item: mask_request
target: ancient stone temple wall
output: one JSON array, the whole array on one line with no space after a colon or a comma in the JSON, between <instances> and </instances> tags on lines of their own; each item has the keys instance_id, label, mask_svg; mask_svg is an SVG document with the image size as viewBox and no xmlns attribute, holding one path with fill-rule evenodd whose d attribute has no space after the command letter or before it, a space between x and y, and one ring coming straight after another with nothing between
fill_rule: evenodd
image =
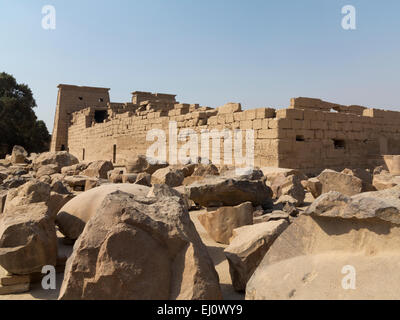
<instances>
[{"instance_id":1,"label":"ancient stone temple wall","mask_svg":"<svg viewBox=\"0 0 400 320\"><path fill-rule=\"evenodd\" d=\"M230 103L215 109L194 104L184 104L176 102L174 95L156 94L144 92L134 92L131 103L107 103L106 107L97 105L91 105L68 114L68 125L66 145L69 151L81 160L89 161L99 159L106 159L118 164L124 164L135 155L145 154L155 141L146 138L151 129L161 129L165 133L167 161L171 163L178 156L174 150L187 154L184 147L189 139L197 144L199 155L204 156L221 165L227 164L242 165L235 153L235 148L229 142L238 131L242 132L240 155L246 156L246 131L252 128L254 135L254 165L260 167L270 166L301 169L309 173L315 173L326 168L338 169L360 167L370 168L383 163L382 154L400 154L400 112L371 109L360 106L346 106L334 104L317 99L301 98L292 99L290 107L286 109L259 108L242 111L240 104ZM220 134L221 139L210 140L208 146L210 150L205 149L200 133L205 131ZM220 151L212 147L213 143L220 146ZM173 146L176 140L177 148L168 149ZM176 123L176 131L173 130Z\"/></svg>"}]
</instances>

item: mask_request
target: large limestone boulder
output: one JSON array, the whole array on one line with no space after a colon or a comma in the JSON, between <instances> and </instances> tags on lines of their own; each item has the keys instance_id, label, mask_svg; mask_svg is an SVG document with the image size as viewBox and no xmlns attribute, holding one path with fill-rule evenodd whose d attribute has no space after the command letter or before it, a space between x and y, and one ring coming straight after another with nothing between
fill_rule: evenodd
<instances>
[{"instance_id":1,"label":"large limestone boulder","mask_svg":"<svg viewBox=\"0 0 400 320\"><path fill-rule=\"evenodd\" d=\"M19 275L40 272L44 265L56 265L57 255L57 242L56 231L54 221L45 203L41 202L21 205L6 211L0 216L0 265L10 273Z\"/></svg>"},{"instance_id":2,"label":"large limestone boulder","mask_svg":"<svg viewBox=\"0 0 400 320\"><path fill-rule=\"evenodd\" d=\"M129 160L126 165L127 173L138 173L145 172L151 174L152 174L159 169L167 167L169 165L166 163L159 163L154 159L149 158L143 155L139 155L135 158Z\"/></svg>"},{"instance_id":3,"label":"large limestone boulder","mask_svg":"<svg viewBox=\"0 0 400 320\"><path fill-rule=\"evenodd\" d=\"M274 197L278 199L283 196L289 196L295 199L295 205L299 206L303 204L305 197L305 193L304 188L301 182L302 180L296 175L292 175L286 176L282 174L274 176L274 178L270 178L270 185L272 192L273 190Z\"/></svg>"},{"instance_id":4,"label":"large limestone boulder","mask_svg":"<svg viewBox=\"0 0 400 320\"><path fill-rule=\"evenodd\" d=\"M32 180L17 188L9 190L5 204L5 211L11 212L20 206L27 205L33 203L45 202L49 201L51 189L50 185L37 180Z\"/></svg>"},{"instance_id":5,"label":"large limestone boulder","mask_svg":"<svg viewBox=\"0 0 400 320\"><path fill-rule=\"evenodd\" d=\"M384 158L385 163L388 168L390 173L395 176L400 176L400 155L385 155Z\"/></svg>"},{"instance_id":6,"label":"large limestone boulder","mask_svg":"<svg viewBox=\"0 0 400 320\"><path fill-rule=\"evenodd\" d=\"M107 195L118 190L138 196L146 196L149 191L149 187L133 184L105 184L80 194L70 201L63 207L60 210L57 215L56 222L61 232L67 237L74 240L78 238L84 229L85 225L100 207L103 201Z\"/></svg>"},{"instance_id":7,"label":"large limestone boulder","mask_svg":"<svg viewBox=\"0 0 400 320\"><path fill-rule=\"evenodd\" d=\"M50 164L46 165L40 166L36 173L36 177L39 178L43 177L44 176L50 176L54 174L58 173L59 169L58 165L54 164Z\"/></svg>"},{"instance_id":8,"label":"large limestone boulder","mask_svg":"<svg viewBox=\"0 0 400 320\"><path fill-rule=\"evenodd\" d=\"M111 161L107 161L99 160L100 161L95 161L90 164L87 168L87 169L83 171L82 175L103 179L108 179L107 175L108 171L110 171L114 169L114 167Z\"/></svg>"},{"instance_id":9,"label":"large limestone boulder","mask_svg":"<svg viewBox=\"0 0 400 320\"><path fill-rule=\"evenodd\" d=\"M272 190L263 182L244 179L235 179L220 177L214 177L212 178L207 178L202 181L196 182L186 187L187 193L190 199L196 203L204 207L235 206L248 201L252 202L253 206L256 207L260 205L266 208L270 208L272 205Z\"/></svg>"},{"instance_id":10,"label":"large limestone boulder","mask_svg":"<svg viewBox=\"0 0 400 320\"><path fill-rule=\"evenodd\" d=\"M311 178L303 182L303 186L311 193L314 198L318 198L322 193L322 183L317 179L319 178Z\"/></svg>"},{"instance_id":11,"label":"large limestone boulder","mask_svg":"<svg viewBox=\"0 0 400 320\"><path fill-rule=\"evenodd\" d=\"M71 176L76 176L82 174L80 173L87 169L87 167L91 164L89 163L80 163L70 166L64 167L61 169L61 173L64 175Z\"/></svg>"},{"instance_id":12,"label":"large limestone boulder","mask_svg":"<svg viewBox=\"0 0 400 320\"><path fill-rule=\"evenodd\" d=\"M284 220L264 222L258 224L240 227L233 231L233 238L229 246L224 251L225 254L229 263L229 268L233 286L236 291L244 291L248 281L258 266L275 239L287 228L288 222Z\"/></svg>"},{"instance_id":13,"label":"large limestone boulder","mask_svg":"<svg viewBox=\"0 0 400 320\"><path fill-rule=\"evenodd\" d=\"M330 169L326 169L316 178L322 183L322 193L326 193L332 191L337 191L346 195L350 196L361 193L363 190L363 181L359 178L353 175L348 174L344 173L340 173Z\"/></svg>"},{"instance_id":14,"label":"large limestone boulder","mask_svg":"<svg viewBox=\"0 0 400 320\"><path fill-rule=\"evenodd\" d=\"M171 187L176 187L182 185L184 179L184 175L182 171L182 170L169 167L159 169L152 174L151 179L151 183L154 184L166 184Z\"/></svg>"},{"instance_id":15,"label":"large limestone boulder","mask_svg":"<svg viewBox=\"0 0 400 320\"><path fill-rule=\"evenodd\" d=\"M400 276L397 271L400 260L398 245L400 238L400 187L387 190L364 193L350 197L336 192L325 194L316 200L306 213L295 220L275 241L247 284L245 299L398 299L400 295Z\"/></svg>"},{"instance_id":16,"label":"large limestone boulder","mask_svg":"<svg viewBox=\"0 0 400 320\"><path fill-rule=\"evenodd\" d=\"M358 168L354 168L356 169L345 169L341 172L347 174L352 175L361 179L363 184L362 191L363 192L377 191L377 190L373 185L373 173L368 169Z\"/></svg>"},{"instance_id":17,"label":"large limestone boulder","mask_svg":"<svg viewBox=\"0 0 400 320\"><path fill-rule=\"evenodd\" d=\"M11 160L10 158L12 164L25 164L27 161L28 154L26 150L21 146L16 145L13 148L11 156Z\"/></svg>"},{"instance_id":18,"label":"large limestone boulder","mask_svg":"<svg viewBox=\"0 0 400 320\"><path fill-rule=\"evenodd\" d=\"M247 202L237 206L231 207L222 207L215 210L211 210L199 215L198 218L201 223L204 227L209 235L213 239L217 242L224 244L229 244L232 236L233 230L242 226L249 225L253 224L253 207L251 202Z\"/></svg>"},{"instance_id":19,"label":"large limestone boulder","mask_svg":"<svg viewBox=\"0 0 400 320\"><path fill-rule=\"evenodd\" d=\"M373 177L373 186L378 190L383 190L392 188L398 185L400 185L400 177L391 175L388 171L382 170L379 174L375 174Z\"/></svg>"},{"instance_id":20,"label":"large limestone boulder","mask_svg":"<svg viewBox=\"0 0 400 320\"><path fill-rule=\"evenodd\" d=\"M74 165L79 163L78 159L74 156L66 151L60 151L58 152L46 152L39 155L33 162L33 167L36 171L37 170L42 166L52 164L57 165L58 171L59 173L63 167L66 167Z\"/></svg>"},{"instance_id":21,"label":"large limestone boulder","mask_svg":"<svg viewBox=\"0 0 400 320\"><path fill-rule=\"evenodd\" d=\"M218 168L214 165L210 163L211 164L205 164L199 163L194 171L192 175L193 176L203 177L211 175L218 176L219 174Z\"/></svg>"},{"instance_id":22,"label":"large limestone boulder","mask_svg":"<svg viewBox=\"0 0 400 320\"><path fill-rule=\"evenodd\" d=\"M176 197L166 197L142 198L117 191L106 196L99 209L86 225L84 231L75 244L73 252L66 264L64 280L60 292L59 299L103 299L134 300L193 299L221 299L221 294L218 277L211 259L185 209Z\"/></svg>"}]
</instances>

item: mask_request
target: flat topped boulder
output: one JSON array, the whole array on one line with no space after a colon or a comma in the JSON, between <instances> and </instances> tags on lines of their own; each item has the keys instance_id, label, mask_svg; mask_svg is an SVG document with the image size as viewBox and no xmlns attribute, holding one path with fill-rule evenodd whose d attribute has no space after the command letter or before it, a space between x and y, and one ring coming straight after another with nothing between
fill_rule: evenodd
<instances>
[{"instance_id":1,"label":"flat topped boulder","mask_svg":"<svg viewBox=\"0 0 400 320\"><path fill-rule=\"evenodd\" d=\"M35 272L41 272L41 268L45 265L56 265L57 253L57 240L54 219L51 215L46 204L42 202L21 205L11 210L6 210L0 217L0 265L9 272L17 275L28 274Z\"/></svg>"},{"instance_id":2,"label":"flat topped boulder","mask_svg":"<svg viewBox=\"0 0 400 320\"><path fill-rule=\"evenodd\" d=\"M15 145L17 146L14 146L12 152L11 157L10 159L12 164L25 164L27 161L28 154L26 150L21 146Z\"/></svg>"},{"instance_id":3,"label":"flat topped boulder","mask_svg":"<svg viewBox=\"0 0 400 320\"><path fill-rule=\"evenodd\" d=\"M322 194L331 191L337 191L345 195L351 196L359 193L363 192L363 181L359 178L353 175L334 171L335 170L326 169L316 178L322 183Z\"/></svg>"},{"instance_id":4,"label":"flat topped boulder","mask_svg":"<svg viewBox=\"0 0 400 320\"><path fill-rule=\"evenodd\" d=\"M78 159L74 156L66 151L61 151L57 152L46 152L41 154L36 158L34 159L32 164L34 169L37 170L42 166L52 164L57 165L58 172L61 172L62 167L66 167L74 165L79 163Z\"/></svg>"},{"instance_id":5,"label":"flat topped boulder","mask_svg":"<svg viewBox=\"0 0 400 320\"><path fill-rule=\"evenodd\" d=\"M82 232L86 224L99 208L105 197L109 194L119 190L128 193L139 196L146 196L151 188L136 184L105 184L80 194L61 208L57 215L56 222L61 232L67 237L71 239L77 239Z\"/></svg>"},{"instance_id":6,"label":"flat topped boulder","mask_svg":"<svg viewBox=\"0 0 400 320\"><path fill-rule=\"evenodd\" d=\"M194 183L186 187L186 191L190 199L196 203L204 207L231 206L235 206L248 201L252 203L255 207L260 205L266 208L270 208L272 205L272 192L270 188L266 186L264 182L257 180L235 179L215 176L217 177L206 178L200 182Z\"/></svg>"},{"instance_id":7,"label":"flat topped boulder","mask_svg":"<svg viewBox=\"0 0 400 320\"><path fill-rule=\"evenodd\" d=\"M64 280L60 292L59 299L154 300L178 300L205 299L210 300L221 299L221 294L218 275L212 261L193 224L186 210L176 197L157 196L150 198L142 198L118 191L106 196L100 207L86 225L82 234L74 245L74 250L66 264Z\"/></svg>"},{"instance_id":8,"label":"flat topped boulder","mask_svg":"<svg viewBox=\"0 0 400 320\"><path fill-rule=\"evenodd\" d=\"M394 188L380 192L370 192L350 197L336 192L330 192L319 197L310 207L305 214L296 219L275 241L268 251L246 286L246 299L252 300L275 299L391 299L400 297L400 278L397 271L400 260L398 245L400 238L400 188ZM352 283L343 280L350 273L356 274L356 290L346 290L342 287Z\"/></svg>"}]
</instances>

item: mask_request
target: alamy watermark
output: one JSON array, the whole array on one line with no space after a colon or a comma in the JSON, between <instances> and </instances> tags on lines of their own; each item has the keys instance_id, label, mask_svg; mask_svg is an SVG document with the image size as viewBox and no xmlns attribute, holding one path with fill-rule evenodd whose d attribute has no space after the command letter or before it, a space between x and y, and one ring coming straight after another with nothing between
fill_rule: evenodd
<instances>
[{"instance_id":1,"label":"alamy watermark","mask_svg":"<svg viewBox=\"0 0 400 320\"><path fill-rule=\"evenodd\" d=\"M346 290L355 290L356 288L356 270L354 266L348 265L344 265L341 271L343 273L341 274L346 274L345 278L344 276L341 283L343 289Z\"/></svg>"},{"instance_id":2,"label":"alamy watermark","mask_svg":"<svg viewBox=\"0 0 400 320\"><path fill-rule=\"evenodd\" d=\"M356 9L354 6L350 5L345 5L347 6L343 6L341 11L344 16L342 19L341 24L342 28L345 30L356 30Z\"/></svg>"},{"instance_id":3,"label":"alamy watermark","mask_svg":"<svg viewBox=\"0 0 400 320\"><path fill-rule=\"evenodd\" d=\"M50 5L45 5L44 7L43 5L41 12L43 16L41 21L41 25L44 30L55 30L56 28L56 10L54 6Z\"/></svg>"},{"instance_id":4,"label":"alamy watermark","mask_svg":"<svg viewBox=\"0 0 400 320\"><path fill-rule=\"evenodd\" d=\"M250 129L246 130L230 130L226 129L220 130L212 129L214 130L202 129L199 134L195 130L188 128L183 128L178 133L177 122L171 121L169 124L168 136L164 130L158 129L152 129L147 132L146 141L155 141L147 150L146 155L149 162L153 164L160 163L169 163L170 165L196 163L200 160L204 165L210 161L216 165L222 164L222 159L224 165L234 165L240 172L254 168L254 130ZM184 143L178 148L178 142ZM223 153L221 150L221 144L223 144ZM244 136L242 131L246 131ZM245 143L245 148L242 147ZM167 160L167 153L169 156Z\"/></svg>"}]
</instances>

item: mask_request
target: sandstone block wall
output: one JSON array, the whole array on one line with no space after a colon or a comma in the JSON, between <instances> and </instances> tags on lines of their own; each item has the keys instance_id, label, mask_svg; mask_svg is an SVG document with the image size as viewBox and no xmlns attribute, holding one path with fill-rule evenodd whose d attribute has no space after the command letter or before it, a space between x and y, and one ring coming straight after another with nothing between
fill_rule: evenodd
<instances>
[{"instance_id":1,"label":"sandstone block wall","mask_svg":"<svg viewBox=\"0 0 400 320\"><path fill-rule=\"evenodd\" d=\"M165 132L168 143L174 139L170 132L170 121L176 122L177 130L191 129L194 137L204 130L217 130L222 134L224 129L242 131L242 151L244 156L246 151L246 130L250 129L254 130L255 143L254 148L255 166L262 167L269 166L301 169L308 173L315 173L326 168L337 169L361 167L370 168L383 163L382 154L400 154L400 112L371 109L360 106L344 106L323 101L318 99L302 98L291 99L290 108L277 110L270 108L243 110L239 103L230 103L215 109L194 104L176 103L174 95L169 95L135 92L131 103L107 103L107 119L102 123L96 123L94 116L98 106L89 106L68 115L67 146L70 152L82 160L87 161L101 159L110 160L122 165L136 154L144 154L155 141L146 141L146 136L150 129L160 129ZM233 159L233 164L240 165L232 154L224 154L224 137L219 141L221 160L220 165L225 164L224 157ZM184 137L181 142L178 136L178 151L184 146L190 137ZM214 160L216 155L211 153L212 142L210 139L208 158ZM177 156L167 148L167 160ZM202 146L199 138L199 154Z\"/></svg>"}]
</instances>

